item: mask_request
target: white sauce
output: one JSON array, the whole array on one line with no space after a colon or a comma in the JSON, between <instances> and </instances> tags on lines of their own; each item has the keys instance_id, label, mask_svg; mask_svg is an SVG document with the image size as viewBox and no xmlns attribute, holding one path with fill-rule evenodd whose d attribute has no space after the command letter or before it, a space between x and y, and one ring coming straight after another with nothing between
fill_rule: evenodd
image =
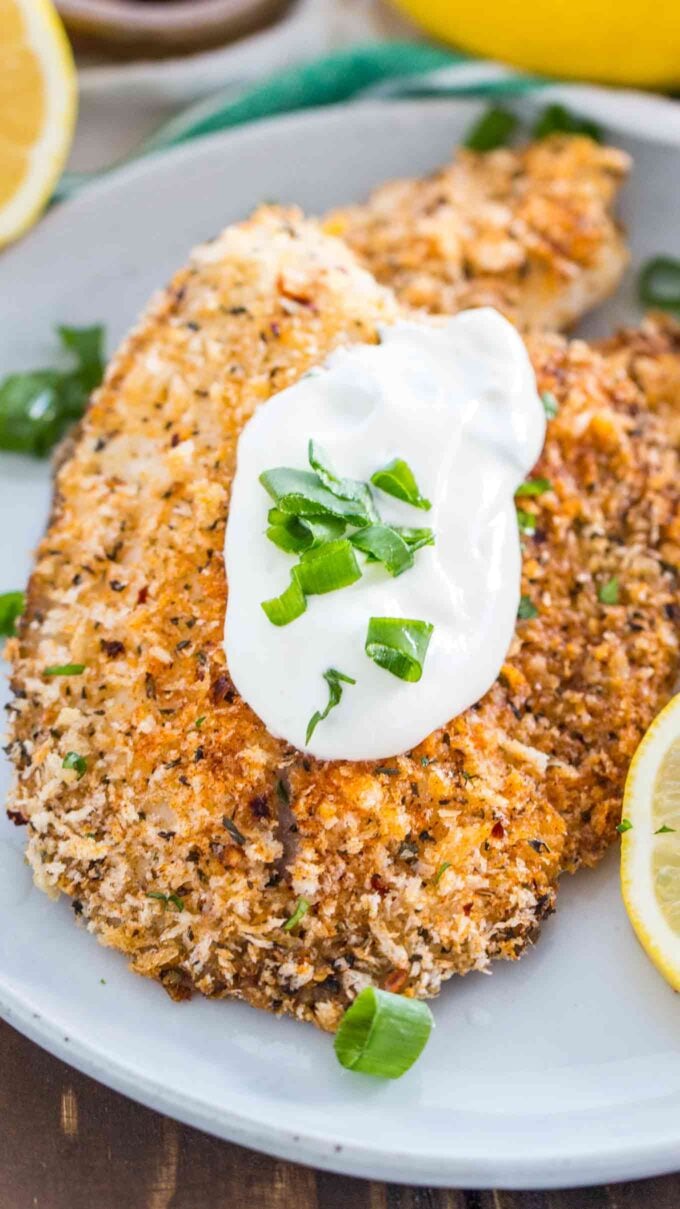
<instances>
[{"instance_id":1,"label":"white sauce","mask_svg":"<svg viewBox=\"0 0 680 1209\"><path fill-rule=\"evenodd\" d=\"M467 311L438 325L404 321L381 329L382 343L338 350L319 368L260 406L241 434L225 545L228 599L224 642L229 670L238 691L274 735L322 759L382 759L408 750L479 699L497 678L514 632L520 589L520 547L513 493L535 463L544 442L545 416L524 344L515 329L492 308ZM353 586L309 599L306 613L285 627L274 627L260 607L262 601L279 595L288 585L296 557L283 552L265 537L268 510L274 504L258 480L260 473L278 466L307 470L307 439L321 443L338 475L369 481L371 474L396 457L405 458L432 510L422 511L375 490L376 501L384 522L435 529L436 545L416 551L414 566L396 579L357 552L364 576ZM421 619L435 624L420 682L407 684L374 663L363 651L371 615ZM328 690L322 672L332 667L356 679L306 745L305 734L310 715L327 704Z\"/></svg>"}]
</instances>

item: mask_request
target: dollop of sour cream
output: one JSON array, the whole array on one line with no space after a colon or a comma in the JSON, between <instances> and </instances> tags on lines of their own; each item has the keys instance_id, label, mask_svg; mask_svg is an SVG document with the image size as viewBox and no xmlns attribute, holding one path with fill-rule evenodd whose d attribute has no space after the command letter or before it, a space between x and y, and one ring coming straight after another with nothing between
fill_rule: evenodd
<instances>
[{"instance_id":1,"label":"dollop of sour cream","mask_svg":"<svg viewBox=\"0 0 680 1209\"><path fill-rule=\"evenodd\" d=\"M374 760L406 752L479 699L497 678L513 634L519 604L521 559L514 493L535 462L545 439L545 416L526 349L516 330L492 308L466 311L439 324L405 321L382 328L378 345L355 345L335 351L323 365L260 406L240 435L225 546L228 598L224 646L230 674L239 692L273 734L321 759ZM308 598L306 612L285 627L271 624L260 605L286 589L296 557L286 554L264 536L271 500L258 480L262 472L279 466L308 470L307 448L310 437L324 447L337 474L365 481L396 457L406 460L422 493L433 505L427 513L374 489L375 501L385 524L433 528L437 544L416 551L414 566L396 578L358 552L363 577L350 587ZM419 682L405 682L373 662L364 649L371 616L424 620L435 626ZM329 692L322 673L332 667L357 681L343 686L342 700L316 728L308 744L304 741L311 714L325 707Z\"/></svg>"}]
</instances>

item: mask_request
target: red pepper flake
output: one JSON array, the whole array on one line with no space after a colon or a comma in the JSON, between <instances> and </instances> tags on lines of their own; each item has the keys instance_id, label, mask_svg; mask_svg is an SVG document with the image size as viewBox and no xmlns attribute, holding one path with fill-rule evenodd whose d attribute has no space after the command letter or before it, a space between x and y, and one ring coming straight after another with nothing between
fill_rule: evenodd
<instances>
[{"instance_id":1,"label":"red pepper flake","mask_svg":"<svg viewBox=\"0 0 680 1209\"><path fill-rule=\"evenodd\" d=\"M497 839L502 839L505 833L503 825L500 821L496 821L493 826L491 832L492 838Z\"/></svg>"},{"instance_id":2,"label":"red pepper flake","mask_svg":"<svg viewBox=\"0 0 680 1209\"><path fill-rule=\"evenodd\" d=\"M144 585L139 591L137 597L137 604L142 604L146 603L148 597L149 589L147 585Z\"/></svg>"},{"instance_id":3,"label":"red pepper flake","mask_svg":"<svg viewBox=\"0 0 680 1209\"><path fill-rule=\"evenodd\" d=\"M23 826L28 824L28 818L18 811L13 811L8 809L7 812L8 819L16 826Z\"/></svg>"},{"instance_id":4,"label":"red pepper flake","mask_svg":"<svg viewBox=\"0 0 680 1209\"><path fill-rule=\"evenodd\" d=\"M179 445L180 441L180 437L178 433L174 433L171 439L171 448L175 448Z\"/></svg>"},{"instance_id":5,"label":"red pepper flake","mask_svg":"<svg viewBox=\"0 0 680 1209\"><path fill-rule=\"evenodd\" d=\"M463 912L466 917L469 917L472 911L473 903L468 903L463 906Z\"/></svg>"},{"instance_id":6,"label":"red pepper flake","mask_svg":"<svg viewBox=\"0 0 680 1209\"><path fill-rule=\"evenodd\" d=\"M384 896L388 891L388 887L384 881L378 873L376 873L371 876L370 883L372 889L377 892L380 896Z\"/></svg>"},{"instance_id":7,"label":"red pepper flake","mask_svg":"<svg viewBox=\"0 0 680 1209\"><path fill-rule=\"evenodd\" d=\"M394 970L384 979L383 987L386 991L397 994L403 990L408 982L409 974L409 970Z\"/></svg>"}]
</instances>

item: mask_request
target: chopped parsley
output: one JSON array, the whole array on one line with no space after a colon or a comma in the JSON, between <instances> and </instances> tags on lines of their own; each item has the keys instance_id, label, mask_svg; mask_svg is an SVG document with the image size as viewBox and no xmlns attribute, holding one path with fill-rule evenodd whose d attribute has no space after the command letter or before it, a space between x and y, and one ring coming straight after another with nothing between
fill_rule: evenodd
<instances>
[{"instance_id":1,"label":"chopped parsley","mask_svg":"<svg viewBox=\"0 0 680 1209\"><path fill-rule=\"evenodd\" d=\"M599 586L597 590L597 595L598 599L602 604L609 605L616 605L619 601L619 582L617 577L611 577L607 582Z\"/></svg>"},{"instance_id":2,"label":"chopped parsley","mask_svg":"<svg viewBox=\"0 0 680 1209\"><path fill-rule=\"evenodd\" d=\"M517 614L518 620L526 620L534 618L538 615L538 610L531 599L525 595L521 595Z\"/></svg>"},{"instance_id":3,"label":"chopped parsley","mask_svg":"<svg viewBox=\"0 0 680 1209\"><path fill-rule=\"evenodd\" d=\"M43 669L44 676L70 676L81 675L85 670L86 665L74 663L50 666Z\"/></svg>"},{"instance_id":4,"label":"chopped parsley","mask_svg":"<svg viewBox=\"0 0 680 1209\"><path fill-rule=\"evenodd\" d=\"M169 904L173 904L179 913L184 910L184 900L177 894L170 894L154 891L146 893L147 898L158 900L165 908Z\"/></svg>"},{"instance_id":5,"label":"chopped parsley","mask_svg":"<svg viewBox=\"0 0 680 1209\"><path fill-rule=\"evenodd\" d=\"M62 769L73 770L77 772L79 781L87 770L87 761L85 757L72 751L67 753L62 763Z\"/></svg>"},{"instance_id":6,"label":"chopped parsley","mask_svg":"<svg viewBox=\"0 0 680 1209\"><path fill-rule=\"evenodd\" d=\"M309 909L310 903L303 897L299 897L294 912L284 924L283 929L287 931L293 931L298 925Z\"/></svg>"}]
</instances>

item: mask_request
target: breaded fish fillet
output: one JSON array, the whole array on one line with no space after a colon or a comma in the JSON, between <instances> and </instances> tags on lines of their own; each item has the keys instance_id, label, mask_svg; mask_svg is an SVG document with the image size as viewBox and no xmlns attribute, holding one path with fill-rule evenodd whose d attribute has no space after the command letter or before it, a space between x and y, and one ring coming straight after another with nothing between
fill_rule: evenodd
<instances>
[{"instance_id":1,"label":"breaded fish fillet","mask_svg":"<svg viewBox=\"0 0 680 1209\"><path fill-rule=\"evenodd\" d=\"M398 304L355 261L346 247L292 213L265 210L197 252L116 355L58 472L53 518L39 550L19 637L8 644L14 665L11 752L18 774L9 808L29 825L28 855L39 886L71 895L75 911L103 941L127 952L136 971L158 978L172 995L232 995L333 1028L350 998L368 981L420 996L435 994L444 978L520 953L553 905L558 870L599 852L613 831L614 809L630 748L667 695L677 664L677 638L665 606L674 607L671 562L676 484L664 425L625 370L584 345L540 338L532 351L542 387L553 390L560 404L541 464L554 489L526 506L541 513L525 559L523 592L535 602L537 618L522 621L499 682L483 701L408 753L382 764L314 761L271 735L233 689L221 646L226 594L222 549L238 432L259 402L296 379L340 343L375 339L376 326L399 316ZM604 607L595 594L602 575L619 575L622 603ZM283 930L303 895L311 907L294 931ZM69 750L86 757L87 771L62 768ZM74 675L44 676L45 667L83 665Z\"/></svg>"},{"instance_id":2,"label":"breaded fish fillet","mask_svg":"<svg viewBox=\"0 0 680 1209\"><path fill-rule=\"evenodd\" d=\"M450 314L470 306L493 305L524 328L558 330L568 326L615 290L627 262L626 246L612 214L613 201L629 170L629 157L618 149L603 147L584 136L554 135L518 150L502 149L482 154L460 149L451 164L421 180L398 180L377 188L366 203L334 212L324 221L327 232L341 236L379 281L390 286L404 305Z\"/></svg>"}]
</instances>

